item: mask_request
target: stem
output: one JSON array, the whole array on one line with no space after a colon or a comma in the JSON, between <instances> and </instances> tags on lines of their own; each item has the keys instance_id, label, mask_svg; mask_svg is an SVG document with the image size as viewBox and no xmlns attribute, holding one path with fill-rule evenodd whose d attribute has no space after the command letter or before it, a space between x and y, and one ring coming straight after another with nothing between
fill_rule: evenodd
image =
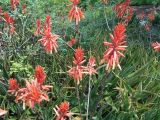
<instances>
[{"instance_id":1,"label":"stem","mask_svg":"<svg viewBox=\"0 0 160 120\"><path fill-rule=\"evenodd\" d=\"M66 41L65 41L62 39L61 39L65 44L75 52L76 51L72 48L74 47L69 46Z\"/></svg>"},{"instance_id":2,"label":"stem","mask_svg":"<svg viewBox=\"0 0 160 120\"><path fill-rule=\"evenodd\" d=\"M80 100L79 91L79 87L76 83L76 91L78 103L80 112L80 118L82 116L81 111Z\"/></svg>"},{"instance_id":3,"label":"stem","mask_svg":"<svg viewBox=\"0 0 160 120\"><path fill-rule=\"evenodd\" d=\"M88 91L88 96L87 107L87 111L86 120L88 120L89 110L90 97L91 87L91 80L92 78L90 74L89 78L89 82Z\"/></svg>"},{"instance_id":4,"label":"stem","mask_svg":"<svg viewBox=\"0 0 160 120\"><path fill-rule=\"evenodd\" d=\"M77 37L78 35L77 40L77 41L79 44L81 40L79 30L79 24L77 25L75 20L75 32Z\"/></svg>"},{"instance_id":5,"label":"stem","mask_svg":"<svg viewBox=\"0 0 160 120\"><path fill-rule=\"evenodd\" d=\"M107 16L105 10L105 4L104 6L104 15L108 29L110 32L111 30L111 28L109 26Z\"/></svg>"}]
</instances>

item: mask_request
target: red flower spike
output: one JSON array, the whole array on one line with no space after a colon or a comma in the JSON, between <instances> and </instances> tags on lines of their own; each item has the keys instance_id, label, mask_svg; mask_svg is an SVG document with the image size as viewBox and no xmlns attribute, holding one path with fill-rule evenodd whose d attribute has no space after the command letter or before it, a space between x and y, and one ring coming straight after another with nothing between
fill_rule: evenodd
<instances>
[{"instance_id":1,"label":"red flower spike","mask_svg":"<svg viewBox=\"0 0 160 120\"><path fill-rule=\"evenodd\" d=\"M71 47L76 43L76 39L72 38L74 39L71 39L71 40L67 42L67 45Z\"/></svg>"},{"instance_id":2,"label":"red flower spike","mask_svg":"<svg viewBox=\"0 0 160 120\"><path fill-rule=\"evenodd\" d=\"M19 88L19 86L16 79L10 78L12 79L9 79L8 83L9 81L9 88L8 92L15 93Z\"/></svg>"},{"instance_id":3,"label":"red flower spike","mask_svg":"<svg viewBox=\"0 0 160 120\"><path fill-rule=\"evenodd\" d=\"M140 20L144 19L145 15L145 12L143 10L138 16L138 17Z\"/></svg>"},{"instance_id":4,"label":"red flower spike","mask_svg":"<svg viewBox=\"0 0 160 120\"><path fill-rule=\"evenodd\" d=\"M44 48L48 54L49 53L52 54L53 49L56 53L57 51L58 45L57 40L59 37L59 35L53 34L51 33L52 25L51 18L50 16L46 16L46 18L43 29L43 31L42 33L40 29L41 29L40 21L39 18L36 22L37 29L36 30L35 35L37 35L41 34L42 36L42 38L38 40L44 47Z\"/></svg>"},{"instance_id":5,"label":"red flower spike","mask_svg":"<svg viewBox=\"0 0 160 120\"><path fill-rule=\"evenodd\" d=\"M81 0L71 0L69 1L73 3L73 5L77 5L80 1Z\"/></svg>"},{"instance_id":6,"label":"red flower spike","mask_svg":"<svg viewBox=\"0 0 160 120\"><path fill-rule=\"evenodd\" d=\"M41 23L40 19L37 19L36 22L36 30L34 34L36 36L40 35L41 33Z\"/></svg>"},{"instance_id":7,"label":"red flower spike","mask_svg":"<svg viewBox=\"0 0 160 120\"><path fill-rule=\"evenodd\" d=\"M66 102L61 103L59 106L60 110L62 113L66 113L69 109L69 103L65 101Z\"/></svg>"},{"instance_id":8,"label":"red flower spike","mask_svg":"<svg viewBox=\"0 0 160 120\"><path fill-rule=\"evenodd\" d=\"M15 28L12 24L10 27L10 32L12 35L15 31Z\"/></svg>"},{"instance_id":9,"label":"red flower spike","mask_svg":"<svg viewBox=\"0 0 160 120\"><path fill-rule=\"evenodd\" d=\"M89 60L87 67L87 72L90 76L96 74L98 72L93 68L96 66L95 62L95 58L94 57L90 57Z\"/></svg>"},{"instance_id":10,"label":"red flower spike","mask_svg":"<svg viewBox=\"0 0 160 120\"><path fill-rule=\"evenodd\" d=\"M3 14L5 22L9 25L9 29L11 30L9 30L11 34L13 34L15 30L14 23L14 19L7 13L9 12L4 12Z\"/></svg>"},{"instance_id":11,"label":"red flower spike","mask_svg":"<svg viewBox=\"0 0 160 120\"><path fill-rule=\"evenodd\" d=\"M155 20L155 17L154 12L152 12L148 14L148 18L151 22Z\"/></svg>"},{"instance_id":12,"label":"red flower spike","mask_svg":"<svg viewBox=\"0 0 160 120\"><path fill-rule=\"evenodd\" d=\"M56 114L57 118L56 116L56 120L65 120L65 118L67 118L71 117L74 113L72 113L68 111L69 109L69 103L65 101L66 102L62 102L58 107L57 105L55 109L54 107L54 110Z\"/></svg>"},{"instance_id":13,"label":"red flower spike","mask_svg":"<svg viewBox=\"0 0 160 120\"><path fill-rule=\"evenodd\" d=\"M114 6L114 10L116 11L116 15L117 17L122 19L125 25L126 23L126 26L131 19L133 15L133 8L129 6L130 2L130 0L126 0L125 2L117 4Z\"/></svg>"},{"instance_id":14,"label":"red flower spike","mask_svg":"<svg viewBox=\"0 0 160 120\"><path fill-rule=\"evenodd\" d=\"M149 31L151 27L152 26L148 23L144 25L145 30L148 31Z\"/></svg>"},{"instance_id":15,"label":"red flower spike","mask_svg":"<svg viewBox=\"0 0 160 120\"><path fill-rule=\"evenodd\" d=\"M0 109L0 116L2 116L6 114L8 112L5 110Z\"/></svg>"},{"instance_id":16,"label":"red flower spike","mask_svg":"<svg viewBox=\"0 0 160 120\"><path fill-rule=\"evenodd\" d=\"M152 43L151 44L151 45L156 52L160 52L160 43L158 42L154 42Z\"/></svg>"},{"instance_id":17,"label":"red flower spike","mask_svg":"<svg viewBox=\"0 0 160 120\"><path fill-rule=\"evenodd\" d=\"M5 22L10 25L10 24L14 24L14 19L11 17L10 16L8 13L9 12L4 12L3 17L4 15Z\"/></svg>"},{"instance_id":18,"label":"red flower spike","mask_svg":"<svg viewBox=\"0 0 160 120\"><path fill-rule=\"evenodd\" d=\"M114 69L118 66L120 70L121 68L119 61L120 57L124 57L123 53L120 51L125 51L127 46L126 45L126 41L124 41L124 40L126 36L125 32L126 30L125 26L122 24L118 23L118 24L114 29L114 30L113 34L110 34L110 40L111 38L112 42L104 42L104 45L109 47L104 53L103 59L107 62L107 66L106 68L107 70Z\"/></svg>"},{"instance_id":19,"label":"red flower spike","mask_svg":"<svg viewBox=\"0 0 160 120\"><path fill-rule=\"evenodd\" d=\"M46 18L44 26L44 30L49 29L51 29L52 24L51 19L51 17L50 16L46 16Z\"/></svg>"},{"instance_id":20,"label":"red flower spike","mask_svg":"<svg viewBox=\"0 0 160 120\"><path fill-rule=\"evenodd\" d=\"M20 3L20 0L10 0L10 3L12 10L15 10Z\"/></svg>"},{"instance_id":21,"label":"red flower spike","mask_svg":"<svg viewBox=\"0 0 160 120\"><path fill-rule=\"evenodd\" d=\"M76 25L78 25L78 24L81 20L82 19L84 18L84 14L79 7L75 6L73 6L71 10L69 12L68 16L70 23L74 18L76 22Z\"/></svg>"},{"instance_id":22,"label":"red flower spike","mask_svg":"<svg viewBox=\"0 0 160 120\"><path fill-rule=\"evenodd\" d=\"M45 30L44 33L43 37L42 38L38 40L44 47L47 53L53 54L52 53L53 49L56 53L57 51L58 45L57 40L59 37L59 35L53 34L51 32L50 28L49 28Z\"/></svg>"},{"instance_id":23,"label":"red flower spike","mask_svg":"<svg viewBox=\"0 0 160 120\"><path fill-rule=\"evenodd\" d=\"M22 14L26 14L27 8L26 4L23 4L22 7Z\"/></svg>"},{"instance_id":24,"label":"red flower spike","mask_svg":"<svg viewBox=\"0 0 160 120\"><path fill-rule=\"evenodd\" d=\"M68 71L70 77L72 77L75 81L76 79L77 84L79 85L81 80L82 80L83 77L84 67L80 66L76 66L76 67L69 68L71 69Z\"/></svg>"},{"instance_id":25,"label":"red flower spike","mask_svg":"<svg viewBox=\"0 0 160 120\"><path fill-rule=\"evenodd\" d=\"M85 62L84 57L84 53L83 49L82 49L79 47L75 50L73 63L76 65L81 65Z\"/></svg>"},{"instance_id":26,"label":"red flower spike","mask_svg":"<svg viewBox=\"0 0 160 120\"><path fill-rule=\"evenodd\" d=\"M31 82L26 81L26 88L22 88L17 91L16 98L17 103L18 101L22 101L24 105L24 107L27 106L31 107L29 108L34 108L34 105L35 103L40 104L42 100L50 101L49 100L49 99L47 95L44 90L43 88L42 90L42 86L40 86L38 82L36 81L38 80L35 80Z\"/></svg>"},{"instance_id":27,"label":"red flower spike","mask_svg":"<svg viewBox=\"0 0 160 120\"><path fill-rule=\"evenodd\" d=\"M35 75L34 76L38 83L41 85L43 84L46 78L46 75L44 71L43 66L42 68L39 64L37 67L36 65L35 71Z\"/></svg>"},{"instance_id":28,"label":"red flower spike","mask_svg":"<svg viewBox=\"0 0 160 120\"><path fill-rule=\"evenodd\" d=\"M74 66L70 68L70 70L68 72L70 77L72 77L75 81L76 79L78 85L80 82L81 79L82 81L83 74L86 72L84 70L87 68L83 66L84 61L85 62L83 49L81 49L80 47L76 49L74 55L74 56L73 60L74 58L73 62Z\"/></svg>"}]
</instances>

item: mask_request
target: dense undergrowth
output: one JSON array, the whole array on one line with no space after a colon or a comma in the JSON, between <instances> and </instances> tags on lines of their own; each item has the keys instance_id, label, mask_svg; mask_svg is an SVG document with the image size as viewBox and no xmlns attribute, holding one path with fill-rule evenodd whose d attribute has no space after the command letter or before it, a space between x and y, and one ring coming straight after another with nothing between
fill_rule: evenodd
<instances>
[{"instance_id":1,"label":"dense undergrowth","mask_svg":"<svg viewBox=\"0 0 160 120\"><path fill-rule=\"evenodd\" d=\"M160 120L160 114L160 64L159 59L160 53L156 52L151 45L152 42L159 41L160 39L159 31L160 31L159 13L155 11L155 18L152 22L145 18L140 20L136 12L126 27L126 33L127 49L124 53L125 57L120 60L122 71L117 68L109 71L105 69L106 64L101 64L104 53L104 51L108 48L102 44L106 41L111 41L110 38L109 33L113 33L115 27L120 21L112 7L122 1L118 0L113 1L109 0L105 3L100 0L82 0L78 5L84 13L85 18L81 20L78 27L76 26L74 21L70 22L67 15L70 8L65 6L71 3L69 0L49 0L45 1L41 0L31 0L21 1L16 10L11 10L10 6L10 2L6 0L1 0L0 5L3 10L8 12L14 19L15 32L11 34L3 21L3 15L1 15L0 28L0 104L0 108L5 110L8 112L1 118L7 120L49 120L56 119L55 107L65 101L68 101L70 105L69 111L73 113L72 117L69 119L78 120L83 120L88 118L90 120ZM41 104L35 104L34 108L29 108L28 106L23 110L23 104L15 101L16 96L7 91L9 87L8 80L11 78L15 78L21 86L25 87L25 81L34 79L35 67L40 64L44 69L46 76L45 85L49 85L54 86L47 93L50 101L42 101ZM78 47L83 48L86 61L86 65L90 56L95 56L97 74L93 75L90 79L90 75L85 75L78 85L68 73L70 67L74 65L73 58L75 51ZM51 16L52 24L52 32L59 35L57 53L47 54L43 47L38 41L42 36L35 36L34 34L36 30L36 19L41 19L41 22L44 23L47 15ZM159 5L158 1L149 1L146 3L137 1L132 3L133 5L138 4L148 4ZM87 116L88 98L88 89L91 88L89 108L89 116ZM68 46L67 43L74 37L77 41L72 47ZM22 14L22 7L25 3L26 7L26 12ZM149 25L147 28L145 24ZM91 82L89 87L89 81Z\"/></svg>"}]
</instances>

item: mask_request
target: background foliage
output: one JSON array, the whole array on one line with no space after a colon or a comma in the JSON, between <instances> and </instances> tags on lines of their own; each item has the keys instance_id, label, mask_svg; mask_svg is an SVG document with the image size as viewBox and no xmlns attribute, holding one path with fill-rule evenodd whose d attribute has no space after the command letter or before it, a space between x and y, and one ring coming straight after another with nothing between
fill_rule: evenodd
<instances>
[{"instance_id":1,"label":"background foliage","mask_svg":"<svg viewBox=\"0 0 160 120\"><path fill-rule=\"evenodd\" d=\"M10 11L11 15L16 19L16 34L12 37L6 32L0 37L0 41L4 41L3 51L0 56L0 103L1 108L6 108L9 112L4 119L9 120L22 120L29 119L50 120L55 118L55 114L53 108L58 104L64 100L70 101L71 112L80 113L76 96L75 82L65 73L68 69L68 66L72 65L73 51L66 46L63 41L69 41L72 37L76 38L75 33L75 28L74 23L69 23L67 16L69 8L65 8L69 1L67 0L49 0L45 1L41 0L27 0L22 2L27 4L27 14L23 15L20 11L14 12ZM98 75L94 76L92 80L90 110L90 120L160 120L160 62L159 53L155 53L150 46L150 42L160 39L159 31L160 27L159 20L159 13L157 13L155 22L152 24L153 26L150 31L146 31L140 24L135 15L133 19L130 23L127 29L127 41L128 46L125 58L121 60L122 71L115 70L108 74L105 73L105 68L98 68ZM99 0L80 0L82 1L80 5L85 13L85 19L80 24L79 28L81 39L81 41L72 47L76 48L79 46L84 47L86 59L91 55L96 57L97 65L98 67L105 48L102 43L106 40L109 40L109 35L118 21L115 17L115 14L112 9L114 4L120 2L120 0L110 1L106 6ZM24 84L25 79L28 79L33 73L35 66L38 64L44 66L47 76L46 84L53 85L53 89L49 92L50 102L44 102L40 106L36 106L33 110L29 109L23 110L22 105L14 102L13 96L7 93L7 87L3 83L8 84L7 80L11 77L15 77L20 82ZM54 53L50 55L45 53L42 47L37 43L38 37L33 36L35 29L35 22L36 18L40 18L44 22L46 14L52 16L53 26L53 32L61 36L59 43L60 47L57 54ZM88 77L84 78L79 87L80 97L80 105L82 116L80 114L74 115L73 119L78 120L80 117L85 120L86 107L87 103ZM131 4L135 5L150 4L158 5L160 1L152 0L136 0ZM5 0L1 0L0 5L5 11L9 10L9 1Z\"/></svg>"}]
</instances>

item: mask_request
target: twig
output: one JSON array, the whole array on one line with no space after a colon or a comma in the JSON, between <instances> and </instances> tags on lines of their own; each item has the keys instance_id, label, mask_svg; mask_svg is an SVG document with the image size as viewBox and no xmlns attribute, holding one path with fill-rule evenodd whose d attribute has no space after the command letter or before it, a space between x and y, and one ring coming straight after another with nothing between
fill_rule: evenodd
<instances>
[{"instance_id":1,"label":"twig","mask_svg":"<svg viewBox=\"0 0 160 120\"><path fill-rule=\"evenodd\" d=\"M80 112L80 118L82 116L81 111L80 101L79 90L79 85L76 84L76 91L78 103Z\"/></svg>"},{"instance_id":2,"label":"twig","mask_svg":"<svg viewBox=\"0 0 160 120\"><path fill-rule=\"evenodd\" d=\"M107 66L105 65L107 64L105 64L100 66L95 70L97 71L102 68Z\"/></svg>"},{"instance_id":3,"label":"twig","mask_svg":"<svg viewBox=\"0 0 160 120\"><path fill-rule=\"evenodd\" d=\"M65 44L75 52L75 51L72 47L67 44L67 42L62 39L61 39Z\"/></svg>"},{"instance_id":4,"label":"twig","mask_svg":"<svg viewBox=\"0 0 160 120\"><path fill-rule=\"evenodd\" d=\"M88 118L89 113L89 109L90 99L91 85L91 80L92 78L90 74L89 78L89 82L88 91L88 96L87 107L87 111L86 120L90 120Z\"/></svg>"},{"instance_id":5,"label":"twig","mask_svg":"<svg viewBox=\"0 0 160 120\"><path fill-rule=\"evenodd\" d=\"M63 87L63 89L75 89L75 87Z\"/></svg>"}]
</instances>

